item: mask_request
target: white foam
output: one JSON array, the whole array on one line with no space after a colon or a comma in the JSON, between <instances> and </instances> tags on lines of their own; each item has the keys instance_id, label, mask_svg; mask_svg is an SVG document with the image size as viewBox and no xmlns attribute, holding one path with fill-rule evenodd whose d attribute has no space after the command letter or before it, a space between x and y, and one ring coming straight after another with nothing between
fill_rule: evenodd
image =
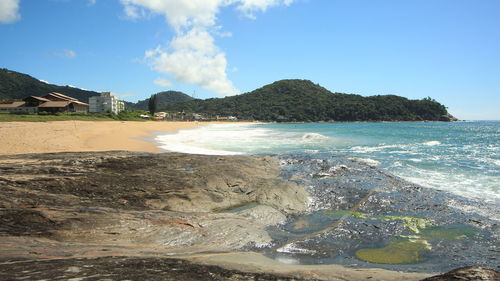
<instances>
[{"instance_id":1,"label":"white foam","mask_svg":"<svg viewBox=\"0 0 500 281\"><path fill-rule=\"evenodd\" d=\"M381 164L382 163L378 161L373 159L367 158L348 158L351 160L368 165L369 166L375 167Z\"/></svg>"},{"instance_id":2,"label":"white foam","mask_svg":"<svg viewBox=\"0 0 500 281\"><path fill-rule=\"evenodd\" d=\"M439 141L430 141L422 143L427 146L436 146L441 144L441 142Z\"/></svg>"},{"instance_id":3,"label":"white foam","mask_svg":"<svg viewBox=\"0 0 500 281\"><path fill-rule=\"evenodd\" d=\"M305 254L315 254L316 252L317 251L301 248L300 248L293 244L289 244L277 249L277 252L283 253L287 253L298 254L296 253Z\"/></svg>"},{"instance_id":4,"label":"white foam","mask_svg":"<svg viewBox=\"0 0 500 281\"><path fill-rule=\"evenodd\" d=\"M307 133L303 135L302 138L303 141L312 141L323 140L328 139L328 137L317 133Z\"/></svg>"},{"instance_id":5,"label":"white foam","mask_svg":"<svg viewBox=\"0 0 500 281\"><path fill-rule=\"evenodd\" d=\"M160 148L169 151L193 154L216 155L235 155L244 154L244 151L238 151L238 148L241 148L241 143L248 139L254 139L266 135L267 131L264 129L257 129L247 130L253 124L213 124L193 129L185 130L181 130L174 134L156 136L155 140L160 144ZM234 144L235 150L218 148L220 144L229 145Z\"/></svg>"},{"instance_id":6,"label":"white foam","mask_svg":"<svg viewBox=\"0 0 500 281\"><path fill-rule=\"evenodd\" d=\"M405 170L394 171L395 174L409 181L429 188L433 188L443 190L468 198L474 198L484 200L485 202L496 203L500 203L500 194L495 190L494 183L498 180L494 177L485 175L481 178L481 182L469 175L451 173L442 171L421 169L413 166L405 166Z\"/></svg>"},{"instance_id":7,"label":"white foam","mask_svg":"<svg viewBox=\"0 0 500 281\"><path fill-rule=\"evenodd\" d=\"M212 155L241 155L245 153L240 152L228 151L220 150L208 149L189 145L185 145L177 143L178 144L173 144L161 145L160 148L168 151L175 152L180 152L190 154Z\"/></svg>"}]
</instances>

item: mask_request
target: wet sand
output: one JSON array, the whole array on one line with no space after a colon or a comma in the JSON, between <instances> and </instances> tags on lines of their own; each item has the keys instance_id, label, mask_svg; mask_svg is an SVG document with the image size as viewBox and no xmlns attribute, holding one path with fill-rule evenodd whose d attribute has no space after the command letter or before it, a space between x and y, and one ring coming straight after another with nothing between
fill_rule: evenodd
<instances>
[{"instance_id":1,"label":"wet sand","mask_svg":"<svg viewBox=\"0 0 500 281\"><path fill-rule=\"evenodd\" d=\"M154 132L174 132L180 129L188 129L209 123L187 122L162 122L104 121L59 121L55 122L6 122L0 123L0 155L15 154L40 153L63 152L124 150L142 152L162 152L155 143L145 139Z\"/></svg>"}]
</instances>

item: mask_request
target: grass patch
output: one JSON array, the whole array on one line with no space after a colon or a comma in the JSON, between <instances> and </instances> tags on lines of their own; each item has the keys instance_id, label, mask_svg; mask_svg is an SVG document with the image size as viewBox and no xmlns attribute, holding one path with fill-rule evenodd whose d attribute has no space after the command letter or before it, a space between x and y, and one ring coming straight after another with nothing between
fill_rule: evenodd
<instances>
[{"instance_id":1,"label":"grass patch","mask_svg":"<svg viewBox=\"0 0 500 281\"><path fill-rule=\"evenodd\" d=\"M38 122L61 121L68 121L72 120L81 121L147 121L138 116L146 113L143 111L123 111L118 114L108 113L74 113L52 114L36 114L26 115L12 114L0 113L0 122Z\"/></svg>"}]
</instances>

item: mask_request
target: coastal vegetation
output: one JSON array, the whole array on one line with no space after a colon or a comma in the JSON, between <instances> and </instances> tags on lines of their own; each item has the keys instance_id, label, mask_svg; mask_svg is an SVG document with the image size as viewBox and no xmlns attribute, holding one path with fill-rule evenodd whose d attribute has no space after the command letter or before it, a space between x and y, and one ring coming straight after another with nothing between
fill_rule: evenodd
<instances>
[{"instance_id":1,"label":"coastal vegetation","mask_svg":"<svg viewBox=\"0 0 500 281\"><path fill-rule=\"evenodd\" d=\"M165 92L160 92L153 95L156 98L157 108L158 109L167 107L170 104L192 100L194 99L190 96L181 92L175 91L163 91ZM136 103L127 103L127 108L133 110L143 110L145 111L149 110L149 98L147 99L141 100Z\"/></svg>"},{"instance_id":2,"label":"coastal vegetation","mask_svg":"<svg viewBox=\"0 0 500 281\"><path fill-rule=\"evenodd\" d=\"M76 120L83 121L145 121L145 119L140 117L140 115L145 115L149 114L145 111L132 111L126 110L115 114L110 112L104 113L69 113L47 114L4 114L0 114L0 122L37 122L60 121Z\"/></svg>"},{"instance_id":3,"label":"coastal vegetation","mask_svg":"<svg viewBox=\"0 0 500 281\"><path fill-rule=\"evenodd\" d=\"M447 121L454 120L453 116L449 115L445 106L429 97L417 100L410 100L406 98L394 95L379 95L367 97L354 94L334 93L308 80L281 80L244 94L222 98L195 99L183 93L175 91L167 91L154 94L149 99L141 100L136 103L126 102L126 108L131 111L137 110L144 111L149 111L152 115L156 112L182 112L183 120L195 113L201 119L212 120L219 116L233 116L241 120L252 120L276 122L324 122L337 121L341 122L354 121ZM60 86L49 84L28 75L5 69L0 69L0 100L19 100L34 95L42 95L52 92L58 92L85 102L92 96L97 96L99 93L68 86ZM109 117L113 119L124 120L119 117ZM94 118L94 116L84 118Z\"/></svg>"},{"instance_id":4,"label":"coastal vegetation","mask_svg":"<svg viewBox=\"0 0 500 281\"><path fill-rule=\"evenodd\" d=\"M154 115L157 110L158 103L157 100L157 94L155 94L151 96L148 101L148 110L151 115Z\"/></svg>"},{"instance_id":5,"label":"coastal vegetation","mask_svg":"<svg viewBox=\"0 0 500 281\"><path fill-rule=\"evenodd\" d=\"M230 97L188 101L171 104L160 108L160 110L172 110L201 113L211 115L235 116L240 119L251 120L287 122L351 121L438 121L448 115L446 107L431 98L426 98L419 100L410 100L406 98L394 95L380 95L368 97L353 94L333 93L317 84L307 80L281 80L248 93Z\"/></svg>"},{"instance_id":6,"label":"coastal vegetation","mask_svg":"<svg viewBox=\"0 0 500 281\"><path fill-rule=\"evenodd\" d=\"M29 75L6 69L0 69L0 100L21 100L29 96L42 96L48 93L53 92L61 93L85 102L88 102L89 97L94 96L99 96L99 92L85 90L70 86L59 86L51 84L35 78Z\"/></svg>"}]
</instances>

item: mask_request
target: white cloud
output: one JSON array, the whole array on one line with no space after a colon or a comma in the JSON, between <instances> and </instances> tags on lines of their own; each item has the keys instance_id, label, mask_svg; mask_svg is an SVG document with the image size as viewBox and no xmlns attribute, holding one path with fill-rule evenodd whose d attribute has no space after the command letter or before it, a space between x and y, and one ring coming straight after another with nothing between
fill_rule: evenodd
<instances>
[{"instance_id":1,"label":"white cloud","mask_svg":"<svg viewBox=\"0 0 500 281\"><path fill-rule=\"evenodd\" d=\"M77 55L75 51L66 49L59 52L55 52L54 55L60 57L64 58L71 59L75 58Z\"/></svg>"},{"instance_id":2,"label":"white cloud","mask_svg":"<svg viewBox=\"0 0 500 281\"><path fill-rule=\"evenodd\" d=\"M12 23L19 19L20 17L19 12L18 14L20 0L0 0L0 23L6 23L4 24Z\"/></svg>"},{"instance_id":3,"label":"white cloud","mask_svg":"<svg viewBox=\"0 0 500 281\"><path fill-rule=\"evenodd\" d=\"M63 54L66 58L75 58L76 56L76 52L72 50L65 50L64 49Z\"/></svg>"},{"instance_id":4,"label":"white cloud","mask_svg":"<svg viewBox=\"0 0 500 281\"><path fill-rule=\"evenodd\" d=\"M125 14L132 19L138 19L144 17L150 13L163 15L168 23L175 30L176 35L167 46L160 46L155 49L146 51L146 59L156 71L169 75L174 79L181 82L195 84L223 96L234 95L239 93L227 76L227 69L228 65L225 53L216 46L214 36L225 37L231 36L230 32L220 32L221 27L216 25L218 12L222 7L234 6L245 15L254 19L255 12L263 12L271 7L281 5L289 5L295 0L120 0L124 7Z\"/></svg>"},{"instance_id":5,"label":"white cloud","mask_svg":"<svg viewBox=\"0 0 500 281\"><path fill-rule=\"evenodd\" d=\"M168 87L172 86L172 83L169 81L163 78L158 78L153 82L157 85L164 87Z\"/></svg>"},{"instance_id":6,"label":"white cloud","mask_svg":"<svg viewBox=\"0 0 500 281\"><path fill-rule=\"evenodd\" d=\"M89 0L88 2L89 6L90 4L91 6L96 4L96 0Z\"/></svg>"}]
</instances>

